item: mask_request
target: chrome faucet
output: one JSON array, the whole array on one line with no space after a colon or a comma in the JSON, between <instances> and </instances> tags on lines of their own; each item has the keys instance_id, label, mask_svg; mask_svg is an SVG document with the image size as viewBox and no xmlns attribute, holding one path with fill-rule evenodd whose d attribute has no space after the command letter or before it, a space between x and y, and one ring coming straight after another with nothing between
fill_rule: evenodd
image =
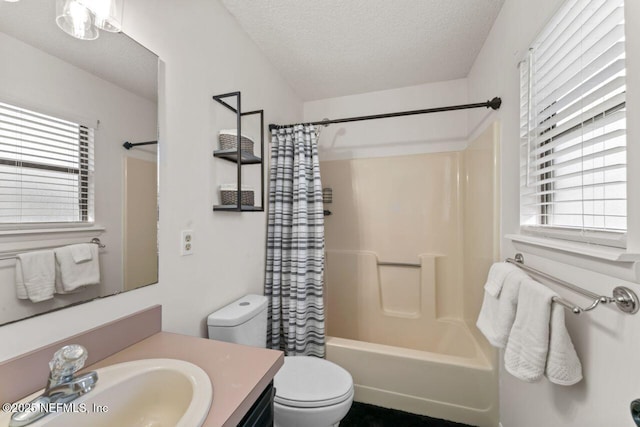
<instances>
[{"instance_id":1,"label":"chrome faucet","mask_svg":"<svg viewBox=\"0 0 640 427\"><path fill-rule=\"evenodd\" d=\"M60 404L67 404L93 389L98 379L97 372L91 372L78 376L73 375L84 366L88 353L84 347L79 345L67 345L58 350L49 363L50 373L47 384L43 394L30 401L23 410L12 415L9 427L20 427L28 425L51 413L56 412Z\"/></svg>"}]
</instances>

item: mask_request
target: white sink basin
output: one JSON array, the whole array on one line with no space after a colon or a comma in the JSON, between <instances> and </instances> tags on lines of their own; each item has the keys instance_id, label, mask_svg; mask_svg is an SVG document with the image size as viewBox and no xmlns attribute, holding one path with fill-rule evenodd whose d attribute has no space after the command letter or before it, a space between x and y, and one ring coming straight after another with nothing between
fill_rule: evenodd
<instances>
[{"instance_id":1,"label":"white sink basin","mask_svg":"<svg viewBox=\"0 0 640 427\"><path fill-rule=\"evenodd\" d=\"M208 375L198 366L185 361L170 359L147 359L113 365L96 370L98 374L98 382L93 390L75 400L67 407L68 411L75 410L80 412L59 412L50 414L29 425L35 427L110 427L117 426L140 427L188 427L201 426L208 414L212 399L212 386ZM7 426L11 415L3 412L0 416L0 426ZM41 394L43 389L19 402L28 402Z\"/></svg>"}]
</instances>

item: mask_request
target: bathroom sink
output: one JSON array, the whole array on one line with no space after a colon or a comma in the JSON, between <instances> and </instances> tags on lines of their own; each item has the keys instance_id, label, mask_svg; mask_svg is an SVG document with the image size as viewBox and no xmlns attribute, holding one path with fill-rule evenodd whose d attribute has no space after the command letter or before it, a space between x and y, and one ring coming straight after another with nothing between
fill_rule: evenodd
<instances>
[{"instance_id":1,"label":"bathroom sink","mask_svg":"<svg viewBox=\"0 0 640 427\"><path fill-rule=\"evenodd\" d=\"M147 359L117 364L97 369L98 381L94 389L70 403L59 412L50 414L29 425L35 427L85 427L89 426L102 427L122 426L139 427L167 427L172 426L188 427L201 426L208 414L212 399L212 386L208 375L198 366L185 361L170 359ZM11 414L3 412L0 416L0 427L8 425ZM41 394L41 390L19 402L28 402Z\"/></svg>"}]
</instances>

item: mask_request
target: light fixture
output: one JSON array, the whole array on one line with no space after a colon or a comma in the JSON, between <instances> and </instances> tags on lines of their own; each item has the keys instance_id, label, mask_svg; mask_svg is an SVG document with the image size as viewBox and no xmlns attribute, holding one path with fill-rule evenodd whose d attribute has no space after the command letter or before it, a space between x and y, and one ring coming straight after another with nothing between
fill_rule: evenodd
<instances>
[{"instance_id":1,"label":"light fixture","mask_svg":"<svg viewBox=\"0 0 640 427\"><path fill-rule=\"evenodd\" d=\"M95 19L95 25L100 29L111 32L121 32L122 27L123 0L81 0L94 15Z\"/></svg>"},{"instance_id":2,"label":"light fixture","mask_svg":"<svg viewBox=\"0 0 640 427\"><path fill-rule=\"evenodd\" d=\"M56 23L62 30L74 37L83 40L95 40L99 35L99 29L111 32L121 32L123 5L123 0L56 0Z\"/></svg>"}]
</instances>

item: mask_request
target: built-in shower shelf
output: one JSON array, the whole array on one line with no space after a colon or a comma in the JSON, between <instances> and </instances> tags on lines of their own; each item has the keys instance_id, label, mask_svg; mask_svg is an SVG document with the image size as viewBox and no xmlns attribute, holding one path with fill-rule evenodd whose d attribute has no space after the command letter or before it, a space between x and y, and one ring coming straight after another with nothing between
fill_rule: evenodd
<instances>
[{"instance_id":1,"label":"built-in shower shelf","mask_svg":"<svg viewBox=\"0 0 640 427\"><path fill-rule=\"evenodd\" d=\"M227 150L217 150L213 152L214 157L220 158L231 162L238 163L238 155L236 149L229 149ZM245 152L241 152L241 164L261 164L261 158L249 153Z\"/></svg>"}]
</instances>

